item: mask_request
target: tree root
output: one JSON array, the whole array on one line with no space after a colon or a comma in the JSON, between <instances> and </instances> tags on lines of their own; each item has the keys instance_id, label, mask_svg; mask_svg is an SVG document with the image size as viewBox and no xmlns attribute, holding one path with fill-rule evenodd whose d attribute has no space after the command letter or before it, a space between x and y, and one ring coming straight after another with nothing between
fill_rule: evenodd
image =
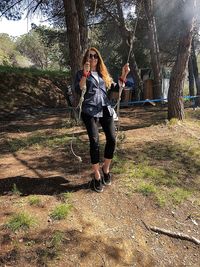
<instances>
[{"instance_id":1,"label":"tree root","mask_svg":"<svg viewBox=\"0 0 200 267\"><path fill-rule=\"evenodd\" d=\"M194 243L195 244L200 245L200 240L192 236L190 236L186 234L178 232L173 232L169 230L163 229L165 228L160 228L152 226L148 226L144 221L142 221L145 226L147 229L157 233L164 234L174 238L178 238L180 239L189 241Z\"/></svg>"}]
</instances>

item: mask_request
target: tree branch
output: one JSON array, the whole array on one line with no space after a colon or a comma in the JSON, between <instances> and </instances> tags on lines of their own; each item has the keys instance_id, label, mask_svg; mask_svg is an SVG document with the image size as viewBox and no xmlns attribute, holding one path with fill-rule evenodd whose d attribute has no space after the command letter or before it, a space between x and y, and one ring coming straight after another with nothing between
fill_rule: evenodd
<instances>
[{"instance_id":1,"label":"tree branch","mask_svg":"<svg viewBox=\"0 0 200 267\"><path fill-rule=\"evenodd\" d=\"M33 14L37 9L38 7L43 1L44 0L40 0L34 8L33 10Z\"/></svg>"},{"instance_id":2,"label":"tree branch","mask_svg":"<svg viewBox=\"0 0 200 267\"><path fill-rule=\"evenodd\" d=\"M2 13L0 16L0 18L4 16L6 13L8 11L14 7L16 5L23 1L24 0L18 0L17 2L10 6L4 11Z\"/></svg>"},{"instance_id":3,"label":"tree branch","mask_svg":"<svg viewBox=\"0 0 200 267\"><path fill-rule=\"evenodd\" d=\"M189 236L186 234L178 232L173 232L169 230L163 229L165 228L160 228L152 226L148 226L144 221L142 221L145 226L148 230L154 231L154 232L167 235L174 238L178 238L180 239L189 241L194 243L198 245L200 245L200 240L192 236Z\"/></svg>"},{"instance_id":4,"label":"tree branch","mask_svg":"<svg viewBox=\"0 0 200 267\"><path fill-rule=\"evenodd\" d=\"M116 22L119 27L120 25L120 23L119 22L113 14L109 11L108 10L105 6L104 3L99 4L98 2L98 5L100 8L101 9L111 17L112 17L112 19Z\"/></svg>"}]
</instances>

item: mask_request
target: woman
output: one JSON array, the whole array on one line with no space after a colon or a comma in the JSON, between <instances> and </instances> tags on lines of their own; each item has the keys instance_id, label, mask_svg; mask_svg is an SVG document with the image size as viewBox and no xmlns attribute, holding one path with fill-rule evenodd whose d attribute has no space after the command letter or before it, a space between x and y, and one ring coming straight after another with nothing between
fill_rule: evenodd
<instances>
[{"instance_id":1,"label":"woman","mask_svg":"<svg viewBox=\"0 0 200 267\"><path fill-rule=\"evenodd\" d=\"M114 84L107 70L99 51L96 48L92 47L86 51L82 61L83 69L77 72L75 82L75 90L80 96L82 88L86 88L86 92L84 96L84 100L82 104L82 110L81 117L86 127L90 143L90 154L93 172L94 172L94 178L92 182L93 189L98 192L103 192L103 185L110 185L111 183L110 166L115 148L115 130L113 117L114 111L109 102L108 93L113 90L119 90L119 86L121 86L125 83L126 77L130 70L128 63L123 67L121 76L119 79L118 84ZM106 138L106 142L104 154L104 161L102 167L103 178L101 178L99 161L99 145L98 122L100 123L105 134Z\"/></svg>"}]
</instances>

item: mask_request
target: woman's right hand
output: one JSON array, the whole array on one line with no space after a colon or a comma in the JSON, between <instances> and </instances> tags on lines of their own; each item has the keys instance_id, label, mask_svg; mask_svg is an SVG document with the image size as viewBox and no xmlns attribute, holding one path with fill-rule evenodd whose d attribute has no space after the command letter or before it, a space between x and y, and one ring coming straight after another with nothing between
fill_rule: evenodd
<instances>
[{"instance_id":1,"label":"woman's right hand","mask_svg":"<svg viewBox=\"0 0 200 267\"><path fill-rule=\"evenodd\" d=\"M83 68L83 75L79 83L80 89L83 90L86 86L86 80L89 74L90 70L90 62L87 61L84 65Z\"/></svg>"},{"instance_id":2,"label":"woman's right hand","mask_svg":"<svg viewBox=\"0 0 200 267\"><path fill-rule=\"evenodd\" d=\"M85 73L87 76L90 71L90 62L87 61L84 65L83 67L84 75Z\"/></svg>"}]
</instances>

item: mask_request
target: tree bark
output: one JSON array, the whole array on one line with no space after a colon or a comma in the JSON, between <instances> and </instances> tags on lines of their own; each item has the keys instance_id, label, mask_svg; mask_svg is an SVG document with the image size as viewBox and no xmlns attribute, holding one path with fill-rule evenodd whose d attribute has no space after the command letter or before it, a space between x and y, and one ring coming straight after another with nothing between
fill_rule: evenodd
<instances>
[{"instance_id":1,"label":"tree bark","mask_svg":"<svg viewBox=\"0 0 200 267\"><path fill-rule=\"evenodd\" d=\"M67 30L67 36L69 44L69 55L71 70L71 80L72 84L73 84L75 77L76 72L80 69L81 65L81 46L80 41L79 26L79 22L78 15L75 3L75 1L71 0L63 0L65 12L65 18Z\"/></svg>"},{"instance_id":2,"label":"tree bark","mask_svg":"<svg viewBox=\"0 0 200 267\"><path fill-rule=\"evenodd\" d=\"M78 13L79 25L80 40L81 48L81 52L82 58L88 46L88 33L87 24L85 8L85 0L76 0L76 8Z\"/></svg>"},{"instance_id":3,"label":"tree bark","mask_svg":"<svg viewBox=\"0 0 200 267\"><path fill-rule=\"evenodd\" d=\"M157 36L157 31L153 8L153 1L151 0L145 0L144 2L144 6L147 20L148 28L148 33L150 44L151 63L154 75L154 98L159 98L160 100L161 94L162 79L161 72L160 61L159 48Z\"/></svg>"},{"instance_id":4,"label":"tree bark","mask_svg":"<svg viewBox=\"0 0 200 267\"><path fill-rule=\"evenodd\" d=\"M189 88L189 94L190 96L194 96L195 92L194 83L194 77L193 68L192 59L192 55L190 54L188 62L188 72Z\"/></svg>"},{"instance_id":5,"label":"tree bark","mask_svg":"<svg viewBox=\"0 0 200 267\"><path fill-rule=\"evenodd\" d=\"M191 52L192 56L192 60L193 70L195 80L196 88L197 96L200 96L200 79L198 71L197 57L196 56L195 50L194 37L192 40L192 50L191 48L192 54ZM200 97L196 98L196 102L195 100L197 106L200 106Z\"/></svg>"},{"instance_id":6,"label":"tree bark","mask_svg":"<svg viewBox=\"0 0 200 267\"><path fill-rule=\"evenodd\" d=\"M176 118L179 120L184 120L184 114L183 91L183 83L185 75L185 70L187 65L190 52L192 38L194 25L194 12L196 4L196 0L189 0L183 2L183 10L186 9L186 4L189 5L191 11L189 17L184 17L182 25L182 30L179 37L179 43L177 52L177 56L175 64L172 70L170 81L168 96L168 119Z\"/></svg>"}]
</instances>

